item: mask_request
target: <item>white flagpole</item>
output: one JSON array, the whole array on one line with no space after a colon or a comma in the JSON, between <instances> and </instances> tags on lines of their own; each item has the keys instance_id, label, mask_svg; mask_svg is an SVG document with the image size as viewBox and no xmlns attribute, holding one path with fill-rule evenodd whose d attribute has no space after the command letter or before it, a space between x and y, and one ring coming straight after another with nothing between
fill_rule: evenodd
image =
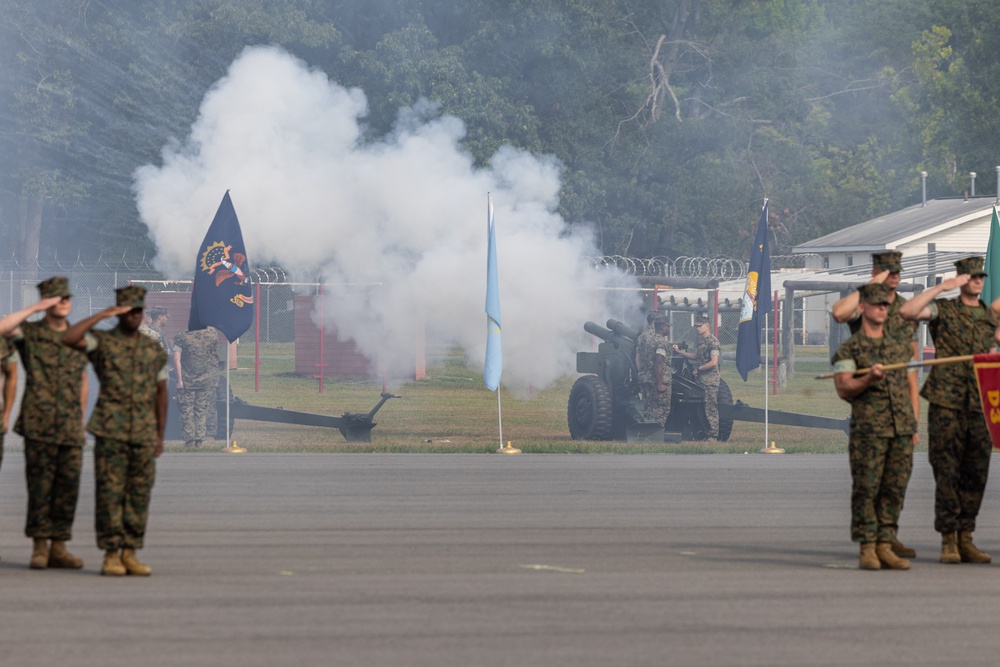
<instances>
[{"instance_id":1,"label":"white flagpole","mask_svg":"<svg viewBox=\"0 0 1000 667\"><path fill-rule=\"evenodd\" d=\"M505 445L504 444L502 429L502 416L500 390L499 386L496 391L498 404L498 425L499 437L500 449L503 450Z\"/></svg>"},{"instance_id":2,"label":"white flagpole","mask_svg":"<svg viewBox=\"0 0 1000 667\"><path fill-rule=\"evenodd\" d=\"M769 438L769 402L768 353L769 343L767 333L767 319L761 323L760 331L764 338L764 350L763 377L765 421L764 446L761 452L779 454L785 453L785 449L773 446ZM774 294L769 292L768 296L771 302L772 312L777 313L778 304ZM776 339L777 333L776 323L772 317L772 334ZM770 261L768 261L768 270L770 278ZM766 317L771 313L764 313L762 317ZM767 197L763 205L767 206ZM777 349L777 340L775 340L775 349ZM770 279L767 284L770 288Z\"/></svg>"},{"instance_id":3,"label":"white flagpole","mask_svg":"<svg viewBox=\"0 0 1000 667\"><path fill-rule=\"evenodd\" d=\"M764 364L763 381L765 400L764 402L765 406L765 439L764 448L769 447L769 426L768 403L768 338L766 334L766 327L761 326L764 333Z\"/></svg>"},{"instance_id":4,"label":"white flagpole","mask_svg":"<svg viewBox=\"0 0 1000 667\"><path fill-rule=\"evenodd\" d=\"M226 446L223 451L230 453L246 453L246 449L238 446L236 442L231 440L230 423L230 393L231 389L230 380L230 367L229 358L230 344L227 338L225 367L226 365L226 384L225 391L226 413L225 417L226 421Z\"/></svg>"}]
</instances>

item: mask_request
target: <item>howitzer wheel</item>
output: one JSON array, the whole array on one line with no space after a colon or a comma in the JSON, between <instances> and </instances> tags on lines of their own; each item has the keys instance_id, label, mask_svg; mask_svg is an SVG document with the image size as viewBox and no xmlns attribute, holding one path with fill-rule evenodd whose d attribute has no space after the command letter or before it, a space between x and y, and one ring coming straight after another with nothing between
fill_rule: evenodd
<instances>
[{"instance_id":1,"label":"howitzer wheel","mask_svg":"<svg viewBox=\"0 0 1000 667\"><path fill-rule=\"evenodd\" d=\"M595 375L586 375L579 378L572 387L568 405L568 423L571 437L576 440L607 440L611 438L613 423L613 403L610 391L602 379Z\"/></svg>"}]
</instances>

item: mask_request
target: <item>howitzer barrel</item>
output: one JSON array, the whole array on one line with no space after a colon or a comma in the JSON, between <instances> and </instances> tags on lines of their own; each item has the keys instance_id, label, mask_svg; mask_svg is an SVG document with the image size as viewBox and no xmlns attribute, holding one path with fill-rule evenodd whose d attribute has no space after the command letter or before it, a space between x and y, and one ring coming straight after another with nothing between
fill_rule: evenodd
<instances>
[{"instance_id":1,"label":"howitzer barrel","mask_svg":"<svg viewBox=\"0 0 1000 667\"><path fill-rule=\"evenodd\" d=\"M607 342L611 342L614 337L614 332L599 325L591 321L587 321L584 325L584 330L589 333Z\"/></svg>"},{"instance_id":2,"label":"howitzer barrel","mask_svg":"<svg viewBox=\"0 0 1000 667\"><path fill-rule=\"evenodd\" d=\"M630 349L634 349L636 343L633 339L614 331L605 328L592 322L588 321L584 326L585 331L594 335L613 346L615 350Z\"/></svg>"},{"instance_id":3,"label":"howitzer barrel","mask_svg":"<svg viewBox=\"0 0 1000 667\"><path fill-rule=\"evenodd\" d=\"M609 319L606 324L609 329L620 335L628 338L634 342L638 340L637 339L640 333L621 322L613 319Z\"/></svg>"}]
</instances>

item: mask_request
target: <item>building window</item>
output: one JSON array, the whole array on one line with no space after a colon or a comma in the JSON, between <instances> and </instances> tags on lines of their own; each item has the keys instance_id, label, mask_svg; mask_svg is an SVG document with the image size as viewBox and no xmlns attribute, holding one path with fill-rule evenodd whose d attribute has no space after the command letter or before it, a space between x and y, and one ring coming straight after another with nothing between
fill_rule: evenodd
<instances>
[{"instance_id":1,"label":"building window","mask_svg":"<svg viewBox=\"0 0 1000 667\"><path fill-rule=\"evenodd\" d=\"M822 258L822 268L825 269L829 269L830 267L830 259L828 255L823 255Z\"/></svg>"},{"instance_id":2,"label":"building window","mask_svg":"<svg viewBox=\"0 0 1000 667\"><path fill-rule=\"evenodd\" d=\"M853 266L853 256L851 255L847 255L846 258L846 266Z\"/></svg>"}]
</instances>

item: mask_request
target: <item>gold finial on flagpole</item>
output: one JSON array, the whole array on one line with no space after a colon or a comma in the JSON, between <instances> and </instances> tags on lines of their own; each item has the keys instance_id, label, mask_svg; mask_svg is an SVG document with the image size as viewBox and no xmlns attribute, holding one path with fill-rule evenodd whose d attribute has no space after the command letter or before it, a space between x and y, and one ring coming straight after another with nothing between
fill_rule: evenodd
<instances>
[{"instance_id":1,"label":"gold finial on flagpole","mask_svg":"<svg viewBox=\"0 0 1000 667\"><path fill-rule=\"evenodd\" d=\"M521 454L521 449L513 448L509 440L506 445L507 446L502 447L497 450L497 453L508 454Z\"/></svg>"}]
</instances>

